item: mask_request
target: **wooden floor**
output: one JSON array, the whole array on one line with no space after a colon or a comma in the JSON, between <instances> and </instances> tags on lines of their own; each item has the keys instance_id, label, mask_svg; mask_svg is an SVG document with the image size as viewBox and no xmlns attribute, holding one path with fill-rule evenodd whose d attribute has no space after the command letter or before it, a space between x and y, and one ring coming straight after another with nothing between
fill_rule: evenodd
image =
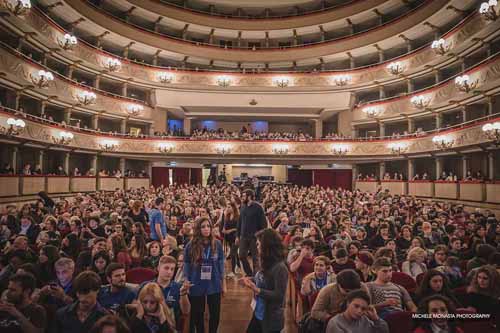
<instances>
[{"instance_id":1,"label":"wooden floor","mask_svg":"<svg viewBox=\"0 0 500 333\"><path fill-rule=\"evenodd\" d=\"M238 284L236 279L226 279L227 283L227 292L222 299L221 306L221 316L220 320L219 333L245 333L248 325L252 316L252 310L250 306L252 297L253 296L252 292ZM295 324L289 320L288 307L285 316L286 320L284 333L297 333L297 328Z\"/></svg>"}]
</instances>

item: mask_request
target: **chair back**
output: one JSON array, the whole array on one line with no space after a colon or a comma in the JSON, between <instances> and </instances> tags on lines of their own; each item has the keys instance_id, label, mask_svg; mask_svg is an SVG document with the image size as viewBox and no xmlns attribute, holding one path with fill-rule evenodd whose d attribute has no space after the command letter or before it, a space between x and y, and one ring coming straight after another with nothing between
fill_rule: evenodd
<instances>
[{"instance_id":1,"label":"chair back","mask_svg":"<svg viewBox=\"0 0 500 333\"><path fill-rule=\"evenodd\" d=\"M408 311L397 311L391 313L387 315L384 319L387 323L389 327L389 332L412 332L412 313Z\"/></svg>"},{"instance_id":2,"label":"chair back","mask_svg":"<svg viewBox=\"0 0 500 333\"><path fill-rule=\"evenodd\" d=\"M417 285L414 279L409 275L405 273L401 272L393 272L392 275L392 282L399 285L403 287L410 293L414 293L416 290Z\"/></svg>"},{"instance_id":3,"label":"chair back","mask_svg":"<svg viewBox=\"0 0 500 333\"><path fill-rule=\"evenodd\" d=\"M129 283L140 284L146 281L148 281L152 280L156 277L157 273L153 270L148 268L138 267L137 268L133 268L127 271L126 274L126 281Z\"/></svg>"}]
</instances>

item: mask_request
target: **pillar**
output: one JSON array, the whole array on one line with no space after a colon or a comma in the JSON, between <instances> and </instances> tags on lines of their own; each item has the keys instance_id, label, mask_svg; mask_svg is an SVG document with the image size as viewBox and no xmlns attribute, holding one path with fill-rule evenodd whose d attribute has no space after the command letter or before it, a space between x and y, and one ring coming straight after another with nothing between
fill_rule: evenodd
<instances>
[{"instance_id":1,"label":"pillar","mask_svg":"<svg viewBox=\"0 0 500 333\"><path fill-rule=\"evenodd\" d=\"M467 120L467 113L466 109L467 110L466 106L462 106L461 108L462 122L466 122Z\"/></svg>"},{"instance_id":2,"label":"pillar","mask_svg":"<svg viewBox=\"0 0 500 333\"><path fill-rule=\"evenodd\" d=\"M17 159L19 148L17 147L13 147L11 155L11 159L10 163L13 170L14 170L14 174L18 174L19 172L17 165Z\"/></svg>"},{"instance_id":3,"label":"pillar","mask_svg":"<svg viewBox=\"0 0 500 333\"><path fill-rule=\"evenodd\" d=\"M122 96L127 97L128 86L128 82L124 82L122 86Z\"/></svg>"},{"instance_id":4,"label":"pillar","mask_svg":"<svg viewBox=\"0 0 500 333\"><path fill-rule=\"evenodd\" d=\"M44 159L45 151L43 150L39 150L38 160L37 164L39 165L43 175L44 172Z\"/></svg>"},{"instance_id":5,"label":"pillar","mask_svg":"<svg viewBox=\"0 0 500 333\"><path fill-rule=\"evenodd\" d=\"M120 125L120 131L122 134L126 134L127 132L127 121L126 119L122 119Z\"/></svg>"},{"instance_id":6,"label":"pillar","mask_svg":"<svg viewBox=\"0 0 500 333\"><path fill-rule=\"evenodd\" d=\"M384 99L386 96L385 90L383 85L379 86L379 99Z\"/></svg>"},{"instance_id":7,"label":"pillar","mask_svg":"<svg viewBox=\"0 0 500 333\"><path fill-rule=\"evenodd\" d=\"M439 179L441 175L443 170L443 166L442 157L436 157L435 160L435 179L437 180Z\"/></svg>"},{"instance_id":8,"label":"pillar","mask_svg":"<svg viewBox=\"0 0 500 333\"><path fill-rule=\"evenodd\" d=\"M124 162L126 162L125 158L120 158L119 165L122 176L123 178L125 174L125 167L126 163Z\"/></svg>"},{"instance_id":9,"label":"pillar","mask_svg":"<svg viewBox=\"0 0 500 333\"><path fill-rule=\"evenodd\" d=\"M269 40L270 42L269 37L269 33L267 30L265 33L265 39L264 44L265 42L265 46L267 49L270 45Z\"/></svg>"},{"instance_id":10,"label":"pillar","mask_svg":"<svg viewBox=\"0 0 500 333\"><path fill-rule=\"evenodd\" d=\"M415 160L413 159L408 159L408 167L407 174L408 172L407 179L407 180L411 180L414 177L415 173Z\"/></svg>"},{"instance_id":11,"label":"pillar","mask_svg":"<svg viewBox=\"0 0 500 333\"><path fill-rule=\"evenodd\" d=\"M146 167L146 171L148 176L151 181L152 181L152 162L150 161L148 161Z\"/></svg>"},{"instance_id":12,"label":"pillar","mask_svg":"<svg viewBox=\"0 0 500 333\"><path fill-rule=\"evenodd\" d=\"M97 74L95 79L94 86L96 89L100 89L100 81L101 77L100 74Z\"/></svg>"},{"instance_id":13,"label":"pillar","mask_svg":"<svg viewBox=\"0 0 500 333\"><path fill-rule=\"evenodd\" d=\"M20 106L20 102L22 94L20 91L16 91L15 103L14 108L15 110L19 110Z\"/></svg>"},{"instance_id":14,"label":"pillar","mask_svg":"<svg viewBox=\"0 0 500 333\"><path fill-rule=\"evenodd\" d=\"M71 117L72 112L71 109L67 108L64 111L64 122L68 125L70 125Z\"/></svg>"},{"instance_id":15,"label":"pillar","mask_svg":"<svg viewBox=\"0 0 500 333\"><path fill-rule=\"evenodd\" d=\"M41 101L40 106L40 114L42 117L45 113L46 108L47 104L47 101Z\"/></svg>"},{"instance_id":16,"label":"pillar","mask_svg":"<svg viewBox=\"0 0 500 333\"><path fill-rule=\"evenodd\" d=\"M490 181L495 180L495 161L494 154L495 153L492 152L488 153L488 178Z\"/></svg>"},{"instance_id":17,"label":"pillar","mask_svg":"<svg viewBox=\"0 0 500 333\"><path fill-rule=\"evenodd\" d=\"M492 96L488 96L487 105L487 115L492 115L494 112L494 97Z\"/></svg>"},{"instance_id":18,"label":"pillar","mask_svg":"<svg viewBox=\"0 0 500 333\"><path fill-rule=\"evenodd\" d=\"M464 155L463 157L462 155L462 179L464 179L467 173L468 169L469 161L469 157Z\"/></svg>"},{"instance_id":19,"label":"pillar","mask_svg":"<svg viewBox=\"0 0 500 333\"><path fill-rule=\"evenodd\" d=\"M99 116L98 114L94 114L93 116L92 114L91 123L91 127L93 130L97 130L99 127Z\"/></svg>"},{"instance_id":20,"label":"pillar","mask_svg":"<svg viewBox=\"0 0 500 333\"><path fill-rule=\"evenodd\" d=\"M188 118L184 118L183 125L183 127L184 135L189 136L190 136L191 132L191 118L187 117Z\"/></svg>"},{"instance_id":21,"label":"pillar","mask_svg":"<svg viewBox=\"0 0 500 333\"><path fill-rule=\"evenodd\" d=\"M358 172L358 166L354 164L353 166L352 164L352 184L355 184L356 180L357 182Z\"/></svg>"},{"instance_id":22,"label":"pillar","mask_svg":"<svg viewBox=\"0 0 500 333\"><path fill-rule=\"evenodd\" d=\"M72 65L68 65L67 70L67 76L69 79L73 79L74 66Z\"/></svg>"},{"instance_id":23,"label":"pillar","mask_svg":"<svg viewBox=\"0 0 500 333\"><path fill-rule=\"evenodd\" d=\"M436 129L440 129L442 126L442 121L443 117L441 113L438 113L434 116L436 117L435 121L436 119Z\"/></svg>"},{"instance_id":24,"label":"pillar","mask_svg":"<svg viewBox=\"0 0 500 333\"><path fill-rule=\"evenodd\" d=\"M410 80L412 79L408 79L407 82L407 92L410 93L414 91L414 85L412 81Z\"/></svg>"},{"instance_id":25,"label":"pillar","mask_svg":"<svg viewBox=\"0 0 500 333\"><path fill-rule=\"evenodd\" d=\"M98 157L97 155L93 155L91 161L90 165L90 169L93 169L94 171L94 176L97 176L98 172L97 167L97 163Z\"/></svg>"},{"instance_id":26,"label":"pillar","mask_svg":"<svg viewBox=\"0 0 500 333\"><path fill-rule=\"evenodd\" d=\"M316 119L315 122L315 132L314 130L315 138L317 139L321 139L323 135L323 121L320 119Z\"/></svg>"},{"instance_id":27,"label":"pillar","mask_svg":"<svg viewBox=\"0 0 500 333\"><path fill-rule=\"evenodd\" d=\"M354 126L352 126L351 129L351 134L352 138L357 138L359 135L359 130Z\"/></svg>"},{"instance_id":28,"label":"pillar","mask_svg":"<svg viewBox=\"0 0 500 333\"><path fill-rule=\"evenodd\" d=\"M356 67L355 62L355 60L353 56L349 54L350 58L350 68L352 69Z\"/></svg>"},{"instance_id":29,"label":"pillar","mask_svg":"<svg viewBox=\"0 0 500 333\"><path fill-rule=\"evenodd\" d=\"M381 122L379 124L379 135L380 137L384 137L385 135L385 124Z\"/></svg>"},{"instance_id":30,"label":"pillar","mask_svg":"<svg viewBox=\"0 0 500 333\"><path fill-rule=\"evenodd\" d=\"M438 84L441 80L441 76L440 71L436 69L437 70L434 70L435 85L436 84Z\"/></svg>"},{"instance_id":31,"label":"pillar","mask_svg":"<svg viewBox=\"0 0 500 333\"><path fill-rule=\"evenodd\" d=\"M415 130L415 123L414 119L410 118L407 119L408 125L408 133L413 133Z\"/></svg>"},{"instance_id":32,"label":"pillar","mask_svg":"<svg viewBox=\"0 0 500 333\"><path fill-rule=\"evenodd\" d=\"M385 162L380 162L379 165L379 179L382 180L385 174L386 166Z\"/></svg>"},{"instance_id":33,"label":"pillar","mask_svg":"<svg viewBox=\"0 0 500 333\"><path fill-rule=\"evenodd\" d=\"M412 47L411 40L407 39L406 41L405 39L406 49L407 47L407 52L409 53L411 52L413 48Z\"/></svg>"},{"instance_id":34,"label":"pillar","mask_svg":"<svg viewBox=\"0 0 500 333\"><path fill-rule=\"evenodd\" d=\"M70 153L68 152L66 152L64 156L63 168L67 176L68 175L70 174L69 166L70 158Z\"/></svg>"},{"instance_id":35,"label":"pillar","mask_svg":"<svg viewBox=\"0 0 500 333\"><path fill-rule=\"evenodd\" d=\"M385 59L384 52L382 49L378 49L378 53L379 61L380 63L384 62Z\"/></svg>"},{"instance_id":36,"label":"pillar","mask_svg":"<svg viewBox=\"0 0 500 333\"><path fill-rule=\"evenodd\" d=\"M18 39L18 43L16 49L19 51L21 51L25 40L25 37L19 37Z\"/></svg>"}]
</instances>

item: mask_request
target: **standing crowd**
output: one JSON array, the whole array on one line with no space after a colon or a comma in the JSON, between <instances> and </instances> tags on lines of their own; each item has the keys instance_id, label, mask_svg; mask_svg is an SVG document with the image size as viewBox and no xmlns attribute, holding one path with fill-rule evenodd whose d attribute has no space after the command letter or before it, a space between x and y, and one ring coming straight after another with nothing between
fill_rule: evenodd
<instances>
[{"instance_id":1,"label":"standing crowd","mask_svg":"<svg viewBox=\"0 0 500 333\"><path fill-rule=\"evenodd\" d=\"M369 193L337 189L270 184L257 190L225 184L204 187L189 185L78 194L71 198L55 200L41 191L39 201L21 206L9 205L2 208L0 219L0 332L65 332L78 333L173 332L178 331L205 332L205 309L208 309L208 332L219 332L221 300L226 290L226 280L238 278L241 287L253 291L252 316L246 332L280 332L285 328L285 301L296 297L302 306L299 329L304 332L389 332L397 318L410 313L428 314L425 318L411 320L410 332L467 332L463 322L437 315L457 312L487 314L490 318L481 321L486 332L489 327L493 333L499 317L500 277L500 224L490 211L467 213L461 206L393 195L387 192ZM291 284L295 286L296 294L291 293Z\"/></svg>"}]
</instances>

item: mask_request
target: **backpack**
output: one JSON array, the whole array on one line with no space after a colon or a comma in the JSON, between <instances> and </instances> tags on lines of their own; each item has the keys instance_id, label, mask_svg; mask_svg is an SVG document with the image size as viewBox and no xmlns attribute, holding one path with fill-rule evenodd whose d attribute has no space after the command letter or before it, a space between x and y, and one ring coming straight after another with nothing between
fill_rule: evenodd
<instances>
[{"instance_id":1,"label":"backpack","mask_svg":"<svg viewBox=\"0 0 500 333\"><path fill-rule=\"evenodd\" d=\"M298 333L324 333L326 330L326 323L320 320L311 317L311 313L309 312L305 314L304 314L299 323L298 324Z\"/></svg>"}]
</instances>

